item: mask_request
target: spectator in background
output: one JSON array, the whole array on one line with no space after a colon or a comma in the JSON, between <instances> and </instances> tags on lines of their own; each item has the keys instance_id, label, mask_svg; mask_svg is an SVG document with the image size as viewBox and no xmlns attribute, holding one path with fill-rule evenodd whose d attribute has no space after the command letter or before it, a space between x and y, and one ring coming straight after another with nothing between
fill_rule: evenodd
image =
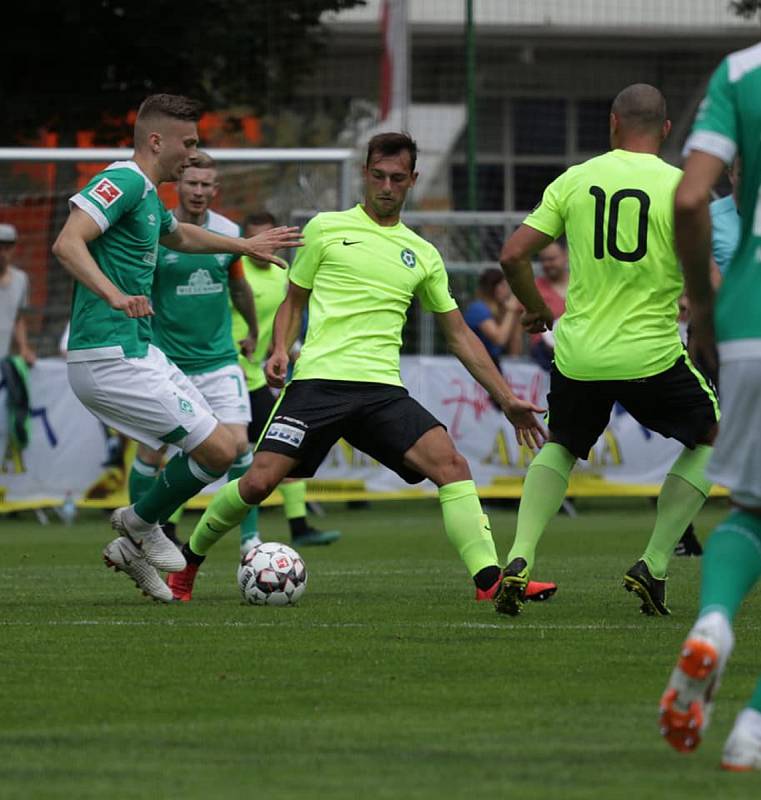
<instances>
[{"instance_id":1,"label":"spectator in background","mask_svg":"<svg viewBox=\"0 0 761 800\"><path fill-rule=\"evenodd\" d=\"M465 308L464 317L466 323L482 342L492 359L499 368L500 364L499 360L502 355L520 355L522 348L522 330L520 324L521 307L512 295L507 282L501 269L492 267L482 271L479 277L475 300Z\"/></svg>"},{"instance_id":2,"label":"spectator in background","mask_svg":"<svg viewBox=\"0 0 761 800\"><path fill-rule=\"evenodd\" d=\"M536 277L536 287L556 320L565 312L565 301L569 278L567 249L558 240L540 250L537 255L540 263L542 274ZM554 357L554 340L551 329L539 334L531 334L529 352L532 359L545 371L549 371Z\"/></svg>"},{"instance_id":3,"label":"spectator in background","mask_svg":"<svg viewBox=\"0 0 761 800\"><path fill-rule=\"evenodd\" d=\"M36 354L29 344L24 314L28 308L29 296L29 281L26 273L12 265L17 239L17 232L15 226L8 224L0 224L0 359L5 357L15 350L29 366L33 365L36 359Z\"/></svg>"}]
</instances>

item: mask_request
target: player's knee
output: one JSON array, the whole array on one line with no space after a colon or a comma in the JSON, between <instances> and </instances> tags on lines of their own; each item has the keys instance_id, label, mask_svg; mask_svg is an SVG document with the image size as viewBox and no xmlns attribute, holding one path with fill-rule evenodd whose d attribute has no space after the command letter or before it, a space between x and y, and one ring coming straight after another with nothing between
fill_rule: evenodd
<instances>
[{"instance_id":1,"label":"player's knee","mask_svg":"<svg viewBox=\"0 0 761 800\"><path fill-rule=\"evenodd\" d=\"M456 450L453 447L452 450L439 460L436 467L436 474L433 478L438 485L444 485L455 482L471 479L471 474L467 460Z\"/></svg>"},{"instance_id":2,"label":"player's knee","mask_svg":"<svg viewBox=\"0 0 761 800\"><path fill-rule=\"evenodd\" d=\"M165 454L160 450L154 450L142 444L139 444L137 450L137 457L145 464L156 467L160 467Z\"/></svg>"},{"instance_id":3,"label":"player's knee","mask_svg":"<svg viewBox=\"0 0 761 800\"><path fill-rule=\"evenodd\" d=\"M249 452L250 448L250 444L246 438L235 440L235 458L237 459Z\"/></svg>"},{"instance_id":4,"label":"player's knee","mask_svg":"<svg viewBox=\"0 0 761 800\"><path fill-rule=\"evenodd\" d=\"M213 432L192 455L201 465L214 472L223 473L227 471L236 458L236 442L231 433L218 424Z\"/></svg>"},{"instance_id":5,"label":"player's knee","mask_svg":"<svg viewBox=\"0 0 761 800\"><path fill-rule=\"evenodd\" d=\"M239 492L243 500L248 503L252 504L260 502L271 494L277 486L280 481L279 476L275 476L270 470L259 468L254 464L239 480Z\"/></svg>"}]
</instances>

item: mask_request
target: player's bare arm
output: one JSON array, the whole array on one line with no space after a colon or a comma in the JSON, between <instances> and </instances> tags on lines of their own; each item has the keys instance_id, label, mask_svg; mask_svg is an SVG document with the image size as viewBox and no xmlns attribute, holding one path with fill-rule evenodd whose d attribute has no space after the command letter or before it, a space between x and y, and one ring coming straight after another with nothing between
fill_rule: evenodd
<instances>
[{"instance_id":1,"label":"player's bare arm","mask_svg":"<svg viewBox=\"0 0 761 800\"><path fill-rule=\"evenodd\" d=\"M175 230L163 236L160 241L163 246L182 252L197 253L231 253L237 255L246 255L256 260L273 263L286 270L288 265L285 260L275 255L275 251L284 248L299 247L303 245L303 236L297 227L282 226L266 230L250 238L229 237L214 233L199 226L188 223L179 223Z\"/></svg>"},{"instance_id":2,"label":"player's bare arm","mask_svg":"<svg viewBox=\"0 0 761 800\"><path fill-rule=\"evenodd\" d=\"M258 338L258 327L253 293L249 284L245 277L236 278L230 277L229 282L229 291L232 304L241 315L248 326L248 335L237 343L241 346L241 353L249 360L255 350Z\"/></svg>"},{"instance_id":3,"label":"player's bare arm","mask_svg":"<svg viewBox=\"0 0 761 800\"><path fill-rule=\"evenodd\" d=\"M81 209L74 207L52 247L53 254L70 274L79 282L107 302L113 309L122 311L130 318L149 316L154 314L148 297L126 295L113 284L101 270L90 253L87 243L99 237L102 233L96 222Z\"/></svg>"},{"instance_id":4,"label":"player's bare arm","mask_svg":"<svg viewBox=\"0 0 761 800\"><path fill-rule=\"evenodd\" d=\"M308 302L310 291L290 281L287 295L278 310L273 324L272 353L265 366L265 376L269 385L278 388L284 385L289 363L289 353L299 334L303 312Z\"/></svg>"},{"instance_id":5,"label":"player's bare arm","mask_svg":"<svg viewBox=\"0 0 761 800\"><path fill-rule=\"evenodd\" d=\"M552 313L544 301L536 286L530 257L554 241L551 237L527 225L520 225L504 244L502 248L499 261L511 289L526 310L521 319L522 326L530 333L539 333L552 328L554 321Z\"/></svg>"},{"instance_id":6,"label":"player's bare arm","mask_svg":"<svg viewBox=\"0 0 761 800\"><path fill-rule=\"evenodd\" d=\"M544 413L544 409L516 397L490 357L481 341L466 324L460 311L456 309L449 312L435 314L436 318L445 336L450 351L457 357L479 384L483 386L503 411L515 429L518 443L530 447L540 447L547 437L547 432L534 414Z\"/></svg>"},{"instance_id":7,"label":"player's bare arm","mask_svg":"<svg viewBox=\"0 0 761 800\"><path fill-rule=\"evenodd\" d=\"M711 228L709 206L711 190L725 168L724 162L715 156L699 151L694 151L688 156L682 178L677 188L674 201L676 249L683 267L691 320L690 352L694 360L705 368L711 376L716 376L718 365L713 325L713 310L714 290L711 277Z\"/></svg>"}]
</instances>

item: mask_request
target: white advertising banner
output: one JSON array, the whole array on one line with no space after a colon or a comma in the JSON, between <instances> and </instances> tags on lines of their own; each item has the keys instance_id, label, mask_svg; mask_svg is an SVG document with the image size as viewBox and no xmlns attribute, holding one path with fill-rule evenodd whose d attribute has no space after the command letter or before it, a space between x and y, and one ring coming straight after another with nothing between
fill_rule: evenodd
<instances>
[{"instance_id":1,"label":"white advertising banner","mask_svg":"<svg viewBox=\"0 0 761 800\"><path fill-rule=\"evenodd\" d=\"M41 359L30 372L31 418L31 444L17 457L5 456L0 474L0 496L4 493L6 505L61 502L68 492L78 500L103 478L108 455L106 433L100 424L79 402L69 388L64 361L57 359ZM486 490L499 486L500 481L522 476L531 460L531 451L518 446L512 427L481 388L453 356L417 357L402 357L402 377L410 393L446 425L460 452L468 459L477 485ZM643 428L620 408L615 408L609 426L593 450L589 462L579 462L578 474L596 477L602 493L611 494L611 483L634 487L660 483L681 446ZM362 482L366 491L391 493L408 487L399 477L341 441L332 450L315 477L321 481ZM529 361L505 360L502 368L515 393L543 407L548 387L548 375ZM0 446L5 453L6 396L4 387L0 386ZM426 481L420 488L433 491L434 487ZM123 485L113 489L123 495Z\"/></svg>"},{"instance_id":2,"label":"white advertising banner","mask_svg":"<svg viewBox=\"0 0 761 800\"><path fill-rule=\"evenodd\" d=\"M64 359L39 359L29 373L31 414L29 445L19 454L7 453L7 398L5 386L0 384L0 493L4 493L6 501L28 502L38 501L63 500L68 492L77 500L103 471L102 465L107 456L105 431L94 416L82 406L69 387Z\"/></svg>"}]
</instances>

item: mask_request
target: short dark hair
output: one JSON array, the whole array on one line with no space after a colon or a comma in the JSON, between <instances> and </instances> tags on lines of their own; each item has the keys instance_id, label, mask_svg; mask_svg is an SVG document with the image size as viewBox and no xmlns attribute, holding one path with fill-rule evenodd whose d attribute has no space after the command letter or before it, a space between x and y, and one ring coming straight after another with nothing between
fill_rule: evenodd
<instances>
[{"instance_id":1,"label":"short dark hair","mask_svg":"<svg viewBox=\"0 0 761 800\"><path fill-rule=\"evenodd\" d=\"M183 121L196 122L201 118L201 106L199 102L181 95L163 94L155 94L147 97L141 104L137 113L137 121L144 121L161 116L166 116Z\"/></svg>"},{"instance_id":2,"label":"short dark hair","mask_svg":"<svg viewBox=\"0 0 761 800\"><path fill-rule=\"evenodd\" d=\"M628 86L617 95L612 104L611 110L621 121L624 126L635 130L653 132L660 132L667 118L666 102L662 93L655 87L648 84L640 83Z\"/></svg>"},{"instance_id":3,"label":"short dark hair","mask_svg":"<svg viewBox=\"0 0 761 800\"><path fill-rule=\"evenodd\" d=\"M199 150L190 160L190 166L202 169L217 169L216 161L207 153Z\"/></svg>"},{"instance_id":4,"label":"short dark hair","mask_svg":"<svg viewBox=\"0 0 761 800\"><path fill-rule=\"evenodd\" d=\"M245 218L243 222L243 227L265 225L269 224L273 227L277 227L277 221L274 215L268 211L264 210L249 213Z\"/></svg>"},{"instance_id":5,"label":"short dark hair","mask_svg":"<svg viewBox=\"0 0 761 800\"><path fill-rule=\"evenodd\" d=\"M482 293L489 296L493 294L495 287L500 283L506 279L502 270L496 267L488 267L480 273L478 281L478 290Z\"/></svg>"},{"instance_id":6,"label":"short dark hair","mask_svg":"<svg viewBox=\"0 0 761 800\"><path fill-rule=\"evenodd\" d=\"M402 132L386 132L377 134L369 140L367 149L366 166L369 166L371 158L374 153L378 153L384 156L393 156L405 151L409 152L411 165L411 171L414 172L417 156L417 144L408 133Z\"/></svg>"}]
</instances>

